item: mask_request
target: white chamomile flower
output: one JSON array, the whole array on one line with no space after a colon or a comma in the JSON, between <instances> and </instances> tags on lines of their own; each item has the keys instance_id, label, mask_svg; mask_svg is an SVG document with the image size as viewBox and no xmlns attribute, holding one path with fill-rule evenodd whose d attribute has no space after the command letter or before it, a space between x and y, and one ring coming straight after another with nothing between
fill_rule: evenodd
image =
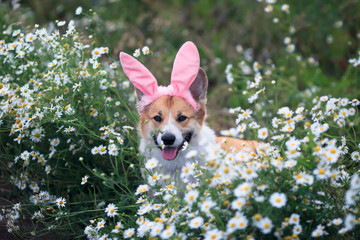
<instances>
[{"instance_id":1,"label":"white chamomile flower","mask_svg":"<svg viewBox=\"0 0 360 240\"><path fill-rule=\"evenodd\" d=\"M59 21L57 24L57 26L64 26L66 23L66 21Z\"/></svg>"},{"instance_id":2,"label":"white chamomile flower","mask_svg":"<svg viewBox=\"0 0 360 240\"><path fill-rule=\"evenodd\" d=\"M135 195L138 195L148 191L149 190L149 186L146 184L142 184L144 185L139 185L135 193Z\"/></svg>"},{"instance_id":3,"label":"white chamomile flower","mask_svg":"<svg viewBox=\"0 0 360 240\"><path fill-rule=\"evenodd\" d=\"M200 207L202 212L207 213L209 213L211 209L215 206L216 206L216 203L210 199L206 199L203 203L202 201L201 207Z\"/></svg>"},{"instance_id":4,"label":"white chamomile flower","mask_svg":"<svg viewBox=\"0 0 360 240\"><path fill-rule=\"evenodd\" d=\"M196 217L191 220L190 221L188 225L189 225L189 228L194 229L196 229L203 226L204 221L202 217L201 216L197 216L199 217Z\"/></svg>"},{"instance_id":5,"label":"white chamomile flower","mask_svg":"<svg viewBox=\"0 0 360 240\"><path fill-rule=\"evenodd\" d=\"M262 233L266 234L270 233L273 227L273 225L271 219L267 217L263 218L256 224L258 228L262 231Z\"/></svg>"},{"instance_id":6,"label":"white chamomile flower","mask_svg":"<svg viewBox=\"0 0 360 240\"><path fill-rule=\"evenodd\" d=\"M58 146L60 142L60 139L58 138L54 138L56 139L52 139L50 142L50 145L54 147Z\"/></svg>"},{"instance_id":7,"label":"white chamomile flower","mask_svg":"<svg viewBox=\"0 0 360 240\"><path fill-rule=\"evenodd\" d=\"M150 52L149 48L150 47L146 46L142 48L142 51L143 55L148 55Z\"/></svg>"},{"instance_id":8,"label":"white chamomile flower","mask_svg":"<svg viewBox=\"0 0 360 240\"><path fill-rule=\"evenodd\" d=\"M249 182L245 182L241 184L236 188L235 187L234 192L235 196L240 197L245 197L247 195L251 192L251 188L252 186Z\"/></svg>"},{"instance_id":9,"label":"white chamomile flower","mask_svg":"<svg viewBox=\"0 0 360 240\"><path fill-rule=\"evenodd\" d=\"M190 176L194 176L192 175L196 172L194 171L195 167L195 164L190 162L188 162L185 164L186 165L182 167L180 175L181 178L186 178Z\"/></svg>"},{"instance_id":10,"label":"white chamomile flower","mask_svg":"<svg viewBox=\"0 0 360 240\"><path fill-rule=\"evenodd\" d=\"M195 190L190 190L190 191L186 193L184 198L186 202L190 205L194 203L198 197L199 196L199 192L198 191L194 189Z\"/></svg>"},{"instance_id":11,"label":"white chamomile flower","mask_svg":"<svg viewBox=\"0 0 360 240\"><path fill-rule=\"evenodd\" d=\"M58 207L65 207L66 201L66 199L62 197L58 198L55 200Z\"/></svg>"},{"instance_id":12,"label":"white chamomile flower","mask_svg":"<svg viewBox=\"0 0 360 240\"><path fill-rule=\"evenodd\" d=\"M287 13L291 12L290 11L290 8L288 4L284 4L281 6L281 10Z\"/></svg>"},{"instance_id":13,"label":"white chamomile flower","mask_svg":"<svg viewBox=\"0 0 360 240\"><path fill-rule=\"evenodd\" d=\"M111 232L114 233L119 233L119 230L123 228L123 224L119 221L119 223L118 221L114 227L114 230L113 228Z\"/></svg>"},{"instance_id":14,"label":"white chamomile flower","mask_svg":"<svg viewBox=\"0 0 360 240\"><path fill-rule=\"evenodd\" d=\"M287 199L285 194L283 193L276 192L272 194L269 199L270 202L273 207L280 208L286 205L286 203Z\"/></svg>"},{"instance_id":15,"label":"white chamomile flower","mask_svg":"<svg viewBox=\"0 0 360 240\"><path fill-rule=\"evenodd\" d=\"M123 237L125 238L129 238L133 236L135 232L135 229L133 228L128 228L130 229L126 229L124 232Z\"/></svg>"},{"instance_id":16,"label":"white chamomile flower","mask_svg":"<svg viewBox=\"0 0 360 240\"><path fill-rule=\"evenodd\" d=\"M136 49L133 54L133 56L137 58L138 57L140 56L140 49Z\"/></svg>"},{"instance_id":17,"label":"white chamomile flower","mask_svg":"<svg viewBox=\"0 0 360 240\"><path fill-rule=\"evenodd\" d=\"M176 229L174 225L169 225L171 226L167 226L165 230L161 233L160 237L163 239L168 239L174 235Z\"/></svg>"},{"instance_id":18,"label":"white chamomile flower","mask_svg":"<svg viewBox=\"0 0 360 240\"><path fill-rule=\"evenodd\" d=\"M101 221L97 223L96 229L99 230L104 227L106 222L105 221L103 218Z\"/></svg>"},{"instance_id":19,"label":"white chamomile flower","mask_svg":"<svg viewBox=\"0 0 360 240\"><path fill-rule=\"evenodd\" d=\"M106 213L108 217L112 217L116 216L118 208L115 204L112 203L108 204L108 205L105 210L105 214Z\"/></svg>"},{"instance_id":20,"label":"white chamomile flower","mask_svg":"<svg viewBox=\"0 0 360 240\"><path fill-rule=\"evenodd\" d=\"M158 160L156 158L152 158L148 160L147 161L145 165L145 168L149 170L150 170L158 166Z\"/></svg>"},{"instance_id":21,"label":"white chamomile flower","mask_svg":"<svg viewBox=\"0 0 360 240\"><path fill-rule=\"evenodd\" d=\"M334 225L338 225L342 224L343 220L340 218L335 218L337 219L333 219L332 222Z\"/></svg>"},{"instance_id":22,"label":"white chamomile flower","mask_svg":"<svg viewBox=\"0 0 360 240\"><path fill-rule=\"evenodd\" d=\"M80 15L82 12L82 7L80 6L76 9L75 13L76 15Z\"/></svg>"},{"instance_id":23,"label":"white chamomile flower","mask_svg":"<svg viewBox=\"0 0 360 240\"><path fill-rule=\"evenodd\" d=\"M264 11L268 13L273 11L273 6L271 5L269 5L265 7Z\"/></svg>"},{"instance_id":24,"label":"white chamomile flower","mask_svg":"<svg viewBox=\"0 0 360 240\"><path fill-rule=\"evenodd\" d=\"M51 166L49 165L48 164L45 168L46 175L47 173L48 175L51 171Z\"/></svg>"},{"instance_id":25,"label":"white chamomile flower","mask_svg":"<svg viewBox=\"0 0 360 240\"><path fill-rule=\"evenodd\" d=\"M25 41L28 42L33 42L36 38L36 36L31 33L28 33L25 38Z\"/></svg>"},{"instance_id":26,"label":"white chamomile flower","mask_svg":"<svg viewBox=\"0 0 360 240\"><path fill-rule=\"evenodd\" d=\"M223 239L224 235L223 237L223 232L215 228L215 229L210 230L205 233L205 238L203 239L208 240L216 240Z\"/></svg>"},{"instance_id":27,"label":"white chamomile flower","mask_svg":"<svg viewBox=\"0 0 360 240\"><path fill-rule=\"evenodd\" d=\"M91 55L92 53L92 58L94 59L98 59L96 58L100 57L101 53L101 49L100 48L96 48L92 50Z\"/></svg>"},{"instance_id":28,"label":"white chamomile flower","mask_svg":"<svg viewBox=\"0 0 360 240\"><path fill-rule=\"evenodd\" d=\"M119 150L117 146L115 144L111 144L109 145L108 146L108 151L109 155L113 156L117 156L119 154L118 150Z\"/></svg>"},{"instance_id":29,"label":"white chamomile flower","mask_svg":"<svg viewBox=\"0 0 360 240\"><path fill-rule=\"evenodd\" d=\"M295 225L294 224L293 230L293 234L299 235L302 231L302 226L299 224Z\"/></svg>"},{"instance_id":30,"label":"white chamomile flower","mask_svg":"<svg viewBox=\"0 0 360 240\"><path fill-rule=\"evenodd\" d=\"M293 224L298 225L300 222L300 215L298 214L292 213L294 214L291 214L289 221L290 224Z\"/></svg>"},{"instance_id":31,"label":"white chamomile flower","mask_svg":"<svg viewBox=\"0 0 360 240\"><path fill-rule=\"evenodd\" d=\"M97 147L93 147L91 151L92 154L95 155L99 153L99 148L96 146Z\"/></svg>"},{"instance_id":32,"label":"white chamomile flower","mask_svg":"<svg viewBox=\"0 0 360 240\"><path fill-rule=\"evenodd\" d=\"M195 150L190 150L186 155L185 157L188 158L193 158L197 155L197 151Z\"/></svg>"},{"instance_id":33,"label":"white chamomile flower","mask_svg":"<svg viewBox=\"0 0 360 240\"><path fill-rule=\"evenodd\" d=\"M267 138L268 136L268 129L266 128L262 128L258 130L258 138L263 140Z\"/></svg>"},{"instance_id":34,"label":"white chamomile flower","mask_svg":"<svg viewBox=\"0 0 360 240\"><path fill-rule=\"evenodd\" d=\"M107 150L105 146L101 145L98 147L100 155L103 155L107 153Z\"/></svg>"},{"instance_id":35,"label":"white chamomile flower","mask_svg":"<svg viewBox=\"0 0 360 240\"><path fill-rule=\"evenodd\" d=\"M231 204L231 208L235 210L241 210L245 204L246 202L245 198L240 197L240 198L235 199Z\"/></svg>"},{"instance_id":36,"label":"white chamomile flower","mask_svg":"<svg viewBox=\"0 0 360 240\"><path fill-rule=\"evenodd\" d=\"M85 185L83 184L87 183L87 180L89 176L87 175L86 175L82 178L81 185Z\"/></svg>"},{"instance_id":37,"label":"white chamomile flower","mask_svg":"<svg viewBox=\"0 0 360 240\"><path fill-rule=\"evenodd\" d=\"M290 44L286 46L286 51L290 53L293 53L295 50L295 45L294 44Z\"/></svg>"}]
</instances>

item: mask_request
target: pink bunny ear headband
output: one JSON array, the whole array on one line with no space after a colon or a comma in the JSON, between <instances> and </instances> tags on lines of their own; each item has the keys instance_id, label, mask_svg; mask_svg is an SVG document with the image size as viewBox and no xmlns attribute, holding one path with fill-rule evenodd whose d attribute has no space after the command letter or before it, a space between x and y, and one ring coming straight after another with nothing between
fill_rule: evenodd
<instances>
[{"instance_id":1,"label":"pink bunny ear headband","mask_svg":"<svg viewBox=\"0 0 360 240\"><path fill-rule=\"evenodd\" d=\"M199 110L197 104L190 92L189 88L197 76L200 65L200 59L198 51L194 43L188 41L182 45L175 58L171 75L171 84L168 86L158 86L157 81L150 71L141 63L131 56L123 52L120 52L120 61L124 72L135 87L144 94L138 104L139 110L141 113L145 107L153 102L158 98L162 96L173 96L180 97L187 101L195 111Z\"/></svg>"}]
</instances>

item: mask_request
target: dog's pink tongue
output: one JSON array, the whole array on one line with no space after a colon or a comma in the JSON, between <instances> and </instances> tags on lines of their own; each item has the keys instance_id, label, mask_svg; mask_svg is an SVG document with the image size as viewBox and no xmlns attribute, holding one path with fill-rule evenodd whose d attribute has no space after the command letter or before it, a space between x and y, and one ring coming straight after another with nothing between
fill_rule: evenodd
<instances>
[{"instance_id":1,"label":"dog's pink tongue","mask_svg":"<svg viewBox=\"0 0 360 240\"><path fill-rule=\"evenodd\" d=\"M162 155L164 159L168 160L172 160L176 157L177 149L176 147L165 147L162 151Z\"/></svg>"}]
</instances>

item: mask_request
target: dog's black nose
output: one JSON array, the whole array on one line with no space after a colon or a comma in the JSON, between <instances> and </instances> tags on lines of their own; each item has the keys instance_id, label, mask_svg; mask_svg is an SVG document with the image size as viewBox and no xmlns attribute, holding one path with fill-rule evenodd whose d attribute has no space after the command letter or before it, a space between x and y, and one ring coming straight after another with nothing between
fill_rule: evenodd
<instances>
[{"instance_id":1,"label":"dog's black nose","mask_svg":"<svg viewBox=\"0 0 360 240\"><path fill-rule=\"evenodd\" d=\"M175 141L176 138L174 137L176 136L170 133L166 133L162 135L161 138L161 139L165 145L172 145Z\"/></svg>"}]
</instances>

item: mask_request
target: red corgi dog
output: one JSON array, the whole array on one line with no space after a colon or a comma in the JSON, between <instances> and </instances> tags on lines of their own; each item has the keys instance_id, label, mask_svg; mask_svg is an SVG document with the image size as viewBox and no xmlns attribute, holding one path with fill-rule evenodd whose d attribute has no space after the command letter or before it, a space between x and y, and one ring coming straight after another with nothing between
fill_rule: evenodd
<instances>
[{"instance_id":1,"label":"red corgi dog","mask_svg":"<svg viewBox=\"0 0 360 240\"><path fill-rule=\"evenodd\" d=\"M246 147L247 150L254 152L258 144L256 141L248 141L232 138L228 138L224 137L216 138L214 131L205 124L206 112L206 98L208 83L207 77L205 72L200 66L200 59L198 51L195 45L191 42L186 42L179 50L174 61L173 68L171 75L171 83L168 87L158 86L157 81L148 69L133 57L123 52L120 53L120 59L124 72L135 87L137 95L138 107L140 115L139 134L140 132L140 152L147 158L154 158L159 161L160 171L164 174L173 176L189 161L198 161L200 165L203 158L200 154L191 159L186 157L190 150L195 150L199 153L205 152L208 147L220 143L224 151L229 151L233 148L240 150Z\"/></svg>"}]
</instances>

